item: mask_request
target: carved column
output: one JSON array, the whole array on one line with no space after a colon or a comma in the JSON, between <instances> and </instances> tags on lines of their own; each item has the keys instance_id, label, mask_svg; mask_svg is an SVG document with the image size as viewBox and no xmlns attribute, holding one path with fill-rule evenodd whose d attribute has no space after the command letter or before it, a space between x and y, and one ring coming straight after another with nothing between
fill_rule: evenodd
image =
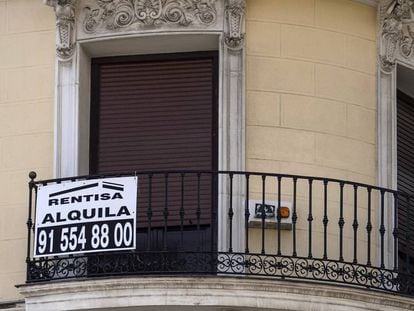
<instances>
[{"instance_id":1,"label":"carved column","mask_svg":"<svg viewBox=\"0 0 414 311\"><path fill-rule=\"evenodd\" d=\"M414 49L414 2L411 0L387 0L379 3L380 17L379 57L378 86L378 124L379 134L378 138L379 150L379 185L390 188L396 188L396 83L396 64L399 63L414 67L414 57L413 53Z\"/></svg>"},{"instance_id":2,"label":"carved column","mask_svg":"<svg viewBox=\"0 0 414 311\"><path fill-rule=\"evenodd\" d=\"M246 4L245 0L226 0L224 12L224 29L223 42L224 46L223 65L224 74L223 97L223 108L228 110L221 113L228 118L227 122L229 125L228 132L223 135L220 147L225 149L221 154L226 155L226 158L221 160L223 170L245 171L245 105L244 101L245 87L245 75L244 77L245 55L244 47L245 39L245 12ZM244 226L245 182L244 178L235 177L233 184L234 201L236 207L233 220L234 235L233 247L235 251L244 251ZM218 228L228 228L226 219L219 219L220 224ZM220 246L223 250L227 248L227 244ZM219 232L224 237L228 232ZM223 186L224 194L228 193ZM222 195L223 200L227 199L225 195ZM226 206L224 201L221 206ZM235 137L239 139L231 139Z\"/></svg>"},{"instance_id":3,"label":"carved column","mask_svg":"<svg viewBox=\"0 0 414 311\"><path fill-rule=\"evenodd\" d=\"M78 172L77 162L71 160L78 157L78 143L77 145L78 126L71 126L78 123L77 90L75 63L74 59L76 58L76 35L75 31L76 21L76 0L45 0L45 4L53 7L56 15L56 56L57 60L56 71L56 87L55 91L56 95L55 104L55 142L54 140L55 156L55 176L58 177L76 175ZM72 128L71 132L63 130L65 128Z\"/></svg>"},{"instance_id":4,"label":"carved column","mask_svg":"<svg viewBox=\"0 0 414 311\"><path fill-rule=\"evenodd\" d=\"M379 33L378 99L378 185L388 188L397 189L397 123L396 103L397 79L397 63L414 68L414 2L411 0L384 0L379 3L380 16ZM390 198L387 203L386 224L393 224L394 213L393 202ZM385 243L388 251L388 262L392 262L392 255L393 248L391 233ZM389 227L385 229L390 233L392 228Z\"/></svg>"}]
</instances>

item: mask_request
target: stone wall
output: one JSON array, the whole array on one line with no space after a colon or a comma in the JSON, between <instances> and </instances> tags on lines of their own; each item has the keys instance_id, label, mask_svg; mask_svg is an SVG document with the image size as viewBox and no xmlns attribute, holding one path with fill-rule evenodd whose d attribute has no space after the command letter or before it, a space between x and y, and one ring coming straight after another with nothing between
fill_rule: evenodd
<instances>
[{"instance_id":1,"label":"stone wall","mask_svg":"<svg viewBox=\"0 0 414 311\"><path fill-rule=\"evenodd\" d=\"M376 35L377 29L376 8L350 0L252 0L247 2L246 36L247 40L246 99L246 166L248 171L271 172L328 177L375 184L377 179L376 112ZM330 191L328 206L328 256L338 259L339 185L333 185ZM304 183L298 187L298 222L297 229L298 255L308 256L308 185ZM322 256L323 246L323 184L313 186L313 251L314 256ZM353 189L345 189L344 199L345 203L344 251L346 260L352 260L353 250ZM367 193L362 191L358 194L362 202L358 207L360 227L359 231L358 260L366 260L366 249ZM292 254L292 231L284 231L282 235L282 250L284 254ZM284 179L282 189L282 201L292 202L292 181ZM266 238L267 251L275 252L277 232L269 229ZM261 233L259 229L251 230L253 250L260 251ZM266 197L276 200L277 185L275 180L268 180ZM251 198L261 199L261 182L258 178L251 187L253 193ZM373 244L377 241L377 206L374 207L372 217L374 221Z\"/></svg>"},{"instance_id":2,"label":"stone wall","mask_svg":"<svg viewBox=\"0 0 414 311\"><path fill-rule=\"evenodd\" d=\"M41 0L0 0L0 302L16 298L18 295L14 285L24 283L25 279L25 265L27 233L25 223L27 219L28 177L29 171L34 170L43 178L51 177L53 168L53 111L54 67L54 15L52 10L44 5Z\"/></svg>"},{"instance_id":3,"label":"stone wall","mask_svg":"<svg viewBox=\"0 0 414 311\"><path fill-rule=\"evenodd\" d=\"M262 0L256 1L252 0L247 2L247 169L260 170L334 177L376 184L376 8L347 0Z\"/></svg>"}]
</instances>

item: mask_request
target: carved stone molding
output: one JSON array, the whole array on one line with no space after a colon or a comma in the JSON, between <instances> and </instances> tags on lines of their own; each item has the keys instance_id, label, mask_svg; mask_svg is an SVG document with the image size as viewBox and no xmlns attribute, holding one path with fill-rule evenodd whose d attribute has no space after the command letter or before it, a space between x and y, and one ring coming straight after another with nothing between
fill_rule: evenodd
<instances>
[{"instance_id":1,"label":"carved stone molding","mask_svg":"<svg viewBox=\"0 0 414 311\"><path fill-rule=\"evenodd\" d=\"M57 1L58 0L43 0L43 3L46 5L54 7L56 5Z\"/></svg>"},{"instance_id":2,"label":"carved stone molding","mask_svg":"<svg viewBox=\"0 0 414 311\"><path fill-rule=\"evenodd\" d=\"M396 61L399 57L414 63L414 59L413 55L414 49L414 1L410 0L391 0L381 5L381 26L380 63L382 71L389 74L394 68Z\"/></svg>"},{"instance_id":3,"label":"carved stone molding","mask_svg":"<svg viewBox=\"0 0 414 311\"><path fill-rule=\"evenodd\" d=\"M226 0L225 14L226 22L226 27L227 27L225 32L224 41L227 47L232 50L239 50L243 48L245 35L243 27L244 27L245 5L246 7L245 0Z\"/></svg>"},{"instance_id":4,"label":"carved stone molding","mask_svg":"<svg viewBox=\"0 0 414 311\"><path fill-rule=\"evenodd\" d=\"M379 7L380 13L379 26L379 66L377 94L377 125L378 179L378 183L381 187L397 189L397 97L396 93L397 87L397 75L396 64L414 65L414 38L412 30L414 27L414 1L410 0L381 0ZM394 222L393 208L388 208L384 216L386 227L387 236L384 248L388 250L384 261L389 264L393 261L392 252L392 243L387 242L392 240L392 231L389 224ZM391 199L386 202L386 206L394 206Z\"/></svg>"},{"instance_id":5,"label":"carved stone molding","mask_svg":"<svg viewBox=\"0 0 414 311\"><path fill-rule=\"evenodd\" d=\"M181 26L187 26L197 24L204 26L209 26L215 24L217 19L216 5L216 0L94 0L94 4L84 7L86 14L83 21L83 32L90 34L95 33L98 29L109 30L115 30L134 26L138 27L143 26L155 26L167 24L173 24Z\"/></svg>"},{"instance_id":6,"label":"carved stone molding","mask_svg":"<svg viewBox=\"0 0 414 311\"><path fill-rule=\"evenodd\" d=\"M56 52L59 59L63 61L67 61L71 59L74 53L75 43L75 4L76 0L45 0L45 4L49 5L54 7L56 18Z\"/></svg>"}]
</instances>

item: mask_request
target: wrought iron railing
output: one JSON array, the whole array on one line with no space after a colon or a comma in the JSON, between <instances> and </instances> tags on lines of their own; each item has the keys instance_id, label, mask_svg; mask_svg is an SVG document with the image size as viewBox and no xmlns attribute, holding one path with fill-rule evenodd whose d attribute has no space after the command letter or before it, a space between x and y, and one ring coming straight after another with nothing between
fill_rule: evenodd
<instances>
[{"instance_id":1,"label":"wrought iron railing","mask_svg":"<svg viewBox=\"0 0 414 311\"><path fill-rule=\"evenodd\" d=\"M153 171L100 176L85 176L39 181L35 181L36 173L30 173L27 260L27 283L63 279L108 276L139 275L200 274L239 275L288 279L303 279L324 282L342 283L410 295L414 295L414 254L413 229L409 222L414 218L414 197L404 193L365 184L327 178L250 172L239 172L177 171L159 172ZM136 175L138 179L136 249L129 251L32 258L35 204L38 185L44 185L108 177Z\"/></svg>"}]
</instances>

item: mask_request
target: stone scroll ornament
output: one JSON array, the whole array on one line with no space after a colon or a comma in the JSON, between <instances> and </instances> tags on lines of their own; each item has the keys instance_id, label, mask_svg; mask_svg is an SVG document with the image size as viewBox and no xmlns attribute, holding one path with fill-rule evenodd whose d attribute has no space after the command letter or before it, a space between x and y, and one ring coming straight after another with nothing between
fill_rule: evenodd
<instances>
[{"instance_id":1,"label":"stone scroll ornament","mask_svg":"<svg viewBox=\"0 0 414 311\"><path fill-rule=\"evenodd\" d=\"M227 47L232 50L240 50L243 48L245 35L243 29L245 10L246 5L244 0L227 0L225 10L226 24L227 29L225 32L224 40Z\"/></svg>"},{"instance_id":2,"label":"stone scroll ornament","mask_svg":"<svg viewBox=\"0 0 414 311\"><path fill-rule=\"evenodd\" d=\"M216 7L215 6L216 0L94 0L95 5L91 5L84 8L86 14L83 21L83 29L85 33L92 34L96 32L101 28L108 30L115 30L128 27L133 25L150 26L154 26L166 24L174 24L182 26L188 26L192 24L197 24L207 26L215 24L217 17Z\"/></svg>"},{"instance_id":3,"label":"stone scroll ornament","mask_svg":"<svg viewBox=\"0 0 414 311\"><path fill-rule=\"evenodd\" d=\"M413 57L414 47L414 0L391 0L381 8L382 23L381 36L380 58L381 68L383 72L388 73L392 72L396 62L396 60L399 56L408 60L414 61Z\"/></svg>"}]
</instances>

